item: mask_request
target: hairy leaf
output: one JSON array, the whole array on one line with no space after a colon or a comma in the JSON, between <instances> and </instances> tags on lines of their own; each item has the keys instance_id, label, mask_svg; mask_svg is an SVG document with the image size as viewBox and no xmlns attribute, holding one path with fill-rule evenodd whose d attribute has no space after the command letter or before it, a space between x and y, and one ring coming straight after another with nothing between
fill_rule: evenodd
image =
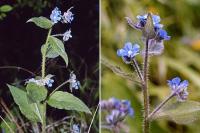
<instances>
[{"instance_id":1,"label":"hairy leaf","mask_svg":"<svg viewBox=\"0 0 200 133\"><path fill-rule=\"evenodd\" d=\"M28 103L27 94L26 92L14 86L8 85L8 86L13 97L15 102L19 107L21 112L25 117L34 122L42 122L43 117L44 113L44 107L40 104L35 104L37 103L31 104Z\"/></svg>"},{"instance_id":2,"label":"hairy leaf","mask_svg":"<svg viewBox=\"0 0 200 133\"><path fill-rule=\"evenodd\" d=\"M31 103L35 103L40 102L46 99L47 95L47 90L44 86L40 86L34 83L29 83L26 88L27 92L28 102Z\"/></svg>"},{"instance_id":3,"label":"hairy leaf","mask_svg":"<svg viewBox=\"0 0 200 133\"><path fill-rule=\"evenodd\" d=\"M66 64L67 67L68 65L68 57L66 52L64 46L63 42L55 37L51 36L49 38L49 42L50 46L53 50L55 52L61 56L64 60Z\"/></svg>"},{"instance_id":4,"label":"hairy leaf","mask_svg":"<svg viewBox=\"0 0 200 133\"><path fill-rule=\"evenodd\" d=\"M44 17L34 17L30 19L26 22L33 22L34 23L39 27L46 29L50 29L53 25L53 23L48 19Z\"/></svg>"},{"instance_id":5,"label":"hairy leaf","mask_svg":"<svg viewBox=\"0 0 200 133\"><path fill-rule=\"evenodd\" d=\"M59 56L59 54L55 51L53 49L50 44L47 49L46 56L48 58L55 58ZM44 52L45 45L42 45L41 50L42 53L44 53L43 50Z\"/></svg>"},{"instance_id":6,"label":"hairy leaf","mask_svg":"<svg viewBox=\"0 0 200 133\"><path fill-rule=\"evenodd\" d=\"M60 109L70 110L74 110L88 113L91 113L89 109L81 100L69 93L67 92L57 91L49 98L48 103L50 106Z\"/></svg>"},{"instance_id":7,"label":"hairy leaf","mask_svg":"<svg viewBox=\"0 0 200 133\"><path fill-rule=\"evenodd\" d=\"M103 58L101 58L101 63L110 69L117 75L122 77L131 81L138 82L133 74L127 73L123 71L120 67L114 65L107 60Z\"/></svg>"},{"instance_id":8,"label":"hairy leaf","mask_svg":"<svg viewBox=\"0 0 200 133\"><path fill-rule=\"evenodd\" d=\"M155 115L153 118L154 119L166 119L171 120L179 124L187 124L200 119L200 102L192 101L187 101L183 102L170 102L167 104L157 113Z\"/></svg>"}]
</instances>

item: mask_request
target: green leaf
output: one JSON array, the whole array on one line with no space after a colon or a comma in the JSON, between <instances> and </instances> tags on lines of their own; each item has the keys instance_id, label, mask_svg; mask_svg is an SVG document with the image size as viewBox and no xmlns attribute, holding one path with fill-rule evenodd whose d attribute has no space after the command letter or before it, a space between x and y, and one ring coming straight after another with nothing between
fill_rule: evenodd
<instances>
[{"instance_id":1,"label":"green leaf","mask_svg":"<svg viewBox=\"0 0 200 133\"><path fill-rule=\"evenodd\" d=\"M18 105L21 112L26 118L34 122L42 122L44 115L44 106L42 104L38 104L34 103L35 104L30 104L28 103L27 94L26 92L14 86L8 85L8 86L13 97L16 104Z\"/></svg>"},{"instance_id":2,"label":"green leaf","mask_svg":"<svg viewBox=\"0 0 200 133\"><path fill-rule=\"evenodd\" d=\"M64 46L63 42L55 37L51 36L49 38L49 43L51 48L58 54L63 58L66 64L67 67L68 65L68 57L66 52Z\"/></svg>"},{"instance_id":3,"label":"green leaf","mask_svg":"<svg viewBox=\"0 0 200 133\"><path fill-rule=\"evenodd\" d=\"M53 49L50 44L49 46L48 44L49 48L48 46L46 56L48 58L55 58L59 56L59 54L55 51ZM41 49L42 55L44 52L45 45L42 45Z\"/></svg>"},{"instance_id":4,"label":"green leaf","mask_svg":"<svg viewBox=\"0 0 200 133\"><path fill-rule=\"evenodd\" d=\"M89 109L81 100L69 93L67 92L57 91L49 98L48 103L50 106L60 109L70 110L74 110L84 112L92 114L91 113Z\"/></svg>"},{"instance_id":5,"label":"green leaf","mask_svg":"<svg viewBox=\"0 0 200 133\"><path fill-rule=\"evenodd\" d=\"M12 10L13 8L9 5L4 5L0 7L0 12L8 12Z\"/></svg>"},{"instance_id":6,"label":"green leaf","mask_svg":"<svg viewBox=\"0 0 200 133\"><path fill-rule=\"evenodd\" d=\"M101 58L101 63L110 69L117 75L131 81L133 81L137 83L139 83L139 81L137 81L135 76L132 74L128 73L124 71L118 66L117 66L114 64L113 64L108 60L104 58Z\"/></svg>"},{"instance_id":7,"label":"green leaf","mask_svg":"<svg viewBox=\"0 0 200 133\"><path fill-rule=\"evenodd\" d=\"M38 26L45 29L49 29L53 26L53 22L48 19L45 17L34 17L30 19L26 22L32 22L36 24Z\"/></svg>"},{"instance_id":8,"label":"green leaf","mask_svg":"<svg viewBox=\"0 0 200 133\"><path fill-rule=\"evenodd\" d=\"M40 102L46 99L47 95L47 90L44 86L40 86L34 83L29 83L26 88L27 92L28 102L31 103L35 103Z\"/></svg>"},{"instance_id":9,"label":"green leaf","mask_svg":"<svg viewBox=\"0 0 200 133\"><path fill-rule=\"evenodd\" d=\"M186 101L184 102L170 102L163 107L159 112L157 112L153 118L154 119L164 119L171 120L179 124L188 124L195 121L200 119L200 102L192 101Z\"/></svg>"}]
</instances>

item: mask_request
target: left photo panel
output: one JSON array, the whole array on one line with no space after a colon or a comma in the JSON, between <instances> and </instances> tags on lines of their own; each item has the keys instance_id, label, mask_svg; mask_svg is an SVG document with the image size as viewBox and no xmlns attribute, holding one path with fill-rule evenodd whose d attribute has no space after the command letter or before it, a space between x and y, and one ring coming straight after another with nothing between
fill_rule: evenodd
<instances>
[{"instance_id":1,"label":"left photo panel","mask_svg":"<svg viewBox=\"0 0 200 133\"><path fill-rule=\"evenodd\" d=\"M55 0L51 1L43 0L34 1L22 0L2 0L0 3L0 89L0 132L5 133L99 133L99 116L98 112L99 94L99 0L80 1L76 0Z\"/></svg>"}]
</instances>

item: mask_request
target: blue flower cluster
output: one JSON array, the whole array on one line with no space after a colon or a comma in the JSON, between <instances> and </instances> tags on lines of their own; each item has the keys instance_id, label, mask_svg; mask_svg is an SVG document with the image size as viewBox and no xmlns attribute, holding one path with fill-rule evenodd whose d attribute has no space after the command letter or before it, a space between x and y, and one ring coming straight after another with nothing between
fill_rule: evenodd
<instances>
[{"instance_id":1,"label":"blue flower cluster","mask_svg":"<svg viewBox=\"0 0 200 133\"><path fill-rule=\"evenodd\" d=\"M121 57L123 57L121 58L125 61L124 62L128 64L129 63L131 63L132 59L137 55L139 54L140 46L137 44L133 44L130 42L126 42L128 43L125 43L124 47L122 49L118 49L117 51L117 55Z\"/></svg>"},{"instance_id":2,"label":"blue flower cluster","mask_svg":"<svg viewBox=\"0 0 200 133\"><path fill-rule=\"evenodd\" d=\"M63 13L65 14L61 15L61 12L56 6L53 11L52 9L52 12L50 16L51 21L54 23L56 23L62 20L63 23L71 23L72 22L74 18L74 14L70 11L73 7L71 7L71 8L67 10L68 11Z\"/></svg>"},{"instance_id":3,"label":"blue flower cluster","mask_svg":"<svg viewBox=\"0 0 200 133\"><path fill-rule=\"evenodd\" d=\"M160 16L154 15L152 13L152 17L154 28L156 35L156 39L160 41L163 40L170 40L171 37L169 36L168 35L166 31L161 28L163 28L163 24L160 24L161 18L160 20ZM139 21L139 22L135 24L135 27L138 29L143 29L145 25L147 20L147 16L149 15L146 14L144 15L138 15L137 18Z\"/></svg>"},{"instance_id":4,"label":"blue flower cluster","mask_svg":"<svg viewBox=\"0 0 200 133\"><path fill-rule=\"evenodd\" d=\"M46 85L48 87L52 87L52 86L54 82L53 78L52 80L51 78L54 76L50 74L48 75L43 79L36 79L32 78L27 81L26 83L34 83L40 86L45 86Z\"/></svg>"},{"instance_id":5,"label":"blue flower cluster","mask_svg":"<svg viewBox=\"0 0 200 133\"><path fill-rule=\"evenodd\" d=\"M111 125L113 125L117 124L117 123L122 121L127 115L132 116L134 115L134 111L132 107L131 108L131 104L130 101L126 100L120 100L115 98L111 98L107 100L104 100L100 101L100 106L102 110L105 110L109 112L109 113L106 117L106 122Z\"/></svg>"},{"instance_id":6,"label":"blue flower cluster","mask_svg":"<svg viewBox=\"0 0 200 133\"><path fill-rule=\"evenodd\" d=\"M59 22L60 21L63 23L71 23L74 19L74 15L71 11L71 9L74 7L72 7L65 12L63 13L65 14L61 15L61 11L56 7L55 7L50 16L51 21L54 23L54 24ZM70 29L68 30L63 34L60 36L63 36L63 41L68 41L70 37L71 38L72 38L71 31Z\"/></svg>"},{"instance_id":7,"label":"blue flower cluster","mask_svg":"<svg viewBox=\"0 0 200 133\"><path fill-rule=\"evenodd\" d=\"M62 15L63 23L71 23L72 22L74 18L74 14L70 11L73 7L71 7L71 8L66 11L68 12L64 12L63 17Z\"/></svg>"},{"instance_id":8,"label":"blue flower cluster","mask_svg":"<svg viewBox=\"0 0 200 133\"><path fill-rule=\"evenodd\" d=\"M168 84L173 94L177 96L177 100L183 102L181 101L185 101L187 98L189 93L187 92L187 88L189 84L187 80L185 80L181 82L181 79L178 77L173 78L172 80L168 80Z\"/></svg>"}]
</instances>

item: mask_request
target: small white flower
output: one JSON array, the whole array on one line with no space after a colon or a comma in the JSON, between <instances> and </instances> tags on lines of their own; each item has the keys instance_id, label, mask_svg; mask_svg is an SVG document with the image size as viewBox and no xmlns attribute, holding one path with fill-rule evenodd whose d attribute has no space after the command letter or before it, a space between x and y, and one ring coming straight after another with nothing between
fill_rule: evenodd
<instances>
[{"instance_id":1,"label":"small white flower","mask_svg":"<svg viewBox=\"0 0 200 133\"><path fill-rule=\"evenodd\" d=\"M72 38L71 31L70 29L66 31L63 35L63 41L68 41L70 39L68 38Z\"/></svg>"},{"instance_id":2,"label":"small white flower","mask_svg":"<svg viewBox=\"0 0 200 133\"><path fill-rule=\"evenodd\" d=\"M72 72L70 74L70 80L69 78L70 82L70 89L72 92L72 89L79 89L80 85L80 82L76 79L76 75Z\"/></svg>"},{"instance_id":3,"label":"small white flower","mask_svg":"<svg viewBox=\"0 0 200 133\"><path fill-rule=\"evenodd\" d=\"M48 87L52 87L52 83L55 81L52 79L50 79L54 76L50 74L48 75L43 79L39 79L37 80L33 78L32 78L25 82L28 83L34 83L40 86L44 86L47 85Z\"/></svg>"}]
</instances>

